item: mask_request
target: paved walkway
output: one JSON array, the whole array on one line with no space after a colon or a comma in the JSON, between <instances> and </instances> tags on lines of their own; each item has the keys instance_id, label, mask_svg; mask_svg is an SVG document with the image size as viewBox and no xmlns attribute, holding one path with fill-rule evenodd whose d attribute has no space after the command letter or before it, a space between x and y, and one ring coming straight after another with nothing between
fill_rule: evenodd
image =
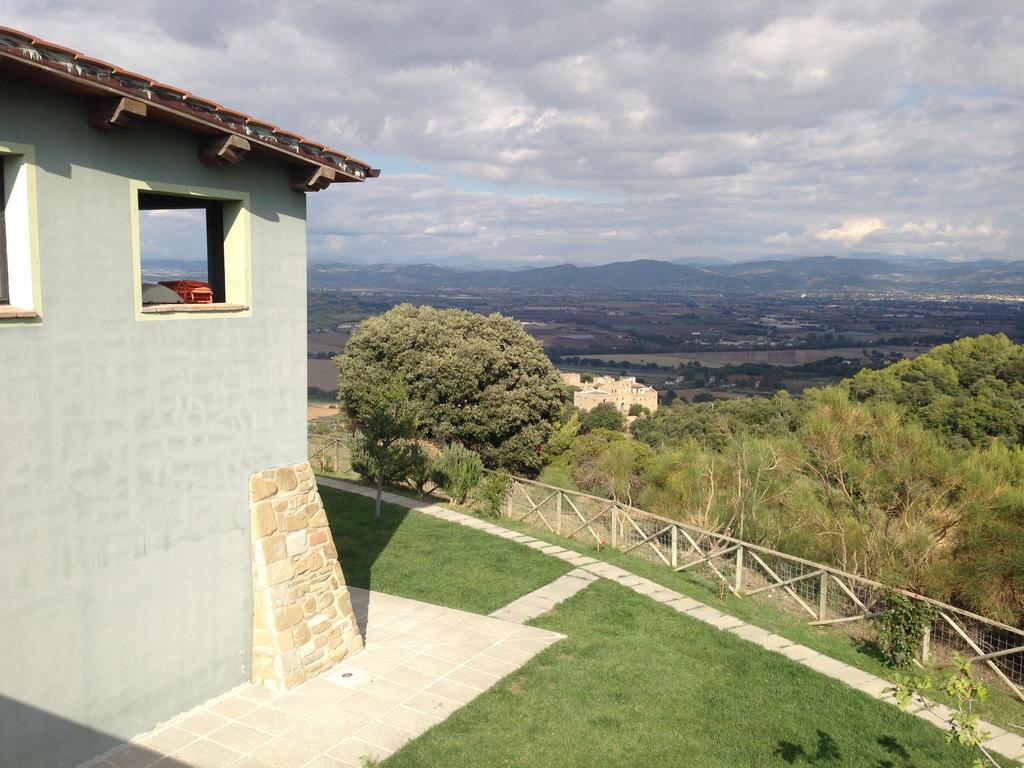
<instances>
[{"instance_id":1,"label":"paved walkway","mask_svg":"<svg viewBox=\"0 0 1024 768\"><path fill-rule=\"evenodd\" d=\"M507 621L522 624L551 610L557 605L578 593L598 578L586 570L576 569L548 584L514 601L508 605L493 612L489 616Z\"/></svg>"},{"instance_id":2,"label":"paved walkway","mask_svg":"<svg viewBox=\"0 0 1024 768\"><path fill-rule=\"evenodd\" d=\"M893 697L884 690L892 685L889 681L819 653L814 650L762 629L626 570L582 554L438 505L420 501L392 493L385 493L382 498L389 503L417 510L431 516L477 529L518 542L569 562L585 572L615 581L636 592L663 603L675 610L782 655L869 695L895 705ZM1014 760L1024 759L1024 737L983 721L980 728L991 736L984 744L987 749ZM911 706L911 713L945 730L951 710L943 705L937 705L930 711L918 703ZM321 485L371 497L375 495L375 490L354 483L317 476L317 482ZM506 608L522 603L536 593L531 593ZM536 592L542 592L551 585Z\"/></svg>"},{"instance_id":3,"label":"paved walkway","mask_svg":"<svg viewBox=\"0 0 1024 768\"><path fill-rule=\"evenodd\" d=\"M350 588L357 618L365 637L365 649L321 676L282 694L247 684L171 720L117 750L84 765L106 768L344 768L363 765L364 758L383 759L449 715L564 636L550 631L385 594Z\"/></svg>"}]
</instances>

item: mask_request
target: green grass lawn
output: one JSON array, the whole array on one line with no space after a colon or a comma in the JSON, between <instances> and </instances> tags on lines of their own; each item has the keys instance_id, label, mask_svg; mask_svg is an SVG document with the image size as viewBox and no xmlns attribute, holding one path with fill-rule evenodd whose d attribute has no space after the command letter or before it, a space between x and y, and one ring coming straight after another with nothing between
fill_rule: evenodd
<instances>
[{"instance_id":1,"label":"green grass lawn","mask_svg":"<svg viewBox=\"0 0 1024 768\"><path fill-rule=\"evenodd\" d=\"M947 743L938 729L779 656L718 630L606 580L600 580L533 624L568 636L384 762L386 768L456 765L460 768L590 766L647 766L725 768L799 765L886 768L950 768L972 764L969 750Z\"/></svg>"},{"instance_id":2,"label":"green grass lawn","mask_svg":"<svg viewBox=\"0 0 1024 768\"><path fill-rule=\"evenodd\" d=\"M877 646L872 642L866 642L834 627L817 627L809 625L804 618L757 598L738 598L726 589L723 594L713 576L703 579L698 571L675 573L661 563L606 548L599 550L583 542L556 535L544 529L507 518L496 519L481 515L474 510L453 505L441 499L431 497L430 501L490 520L504 527L525 532L536 538L555 543L618 566L687 595L736 617L868 672L890 680L898 671L886 665ZM1024 723L1024 703L992 683L989 687L989 697L976 708L981 717L1012 732L1017 732ZM396 487L388 490L414 498L408 488ZM941 694L933 693L934 697L943 700ZM347 574L349 566L342 560Z\"/></svg>"},{"instance_id":3,"label":"green grass lawn","mask_svg":"<svg viewBox=\"0 0 1024 768\"><path fill-rule=\"evenodd\" d=\"M754 597L740 598L721 588L708 569L708 580L701 579L698 572L674 572L663 564L606 548L599 550L582 542L568 539L514 520L503 518L495 522L505 527L526 532L538 539L552 542L618 566L712 606L724 612L880 677L891 679L898 671L887 666L876 643L856 638L834 627L819 627L808 624L806 618ZM976 708L981 717L1012 732L1017 732L1024 723L1024 704L1011 694L991 683L988 698ZM934 692L933 697L943 700L941 694Z\"/></svg>"},{"instance_id":4,"label":"green grass lawn","mask_svg":"<svg viewBox=\"0 0 1024 768\"><path fill-rule=\"evenodd\" d=\"M564 562L507 540L390 504L383 504L381 521L372 520L373 499L321 486L320 493L326 510L347 582L352 585L483 614L489 613L554 580L573 568Z\"/></svg>"}]
</instances>

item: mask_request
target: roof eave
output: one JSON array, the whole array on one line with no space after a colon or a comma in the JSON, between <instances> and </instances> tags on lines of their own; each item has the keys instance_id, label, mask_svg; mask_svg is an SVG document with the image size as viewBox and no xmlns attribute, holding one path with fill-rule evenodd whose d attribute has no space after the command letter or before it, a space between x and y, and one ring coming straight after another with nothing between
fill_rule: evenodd
<instances>
[{"instance_id":1,"label":"roof eave","mask_svg":"<svg viewBox=\"0 0 1024 768\"><path fill-rule=\"evenodd\" d=\"M153 89L186 93L113 67L96 59L76 58L81 55L66 49L70 61L63 63L33 57L33 53L39 54L30 46L11 46L0 40L0 68L55 87L61 90L97 99L116 97L134 99L147 105L147 116L206 137L232 135L248 141L253 154L284 162L294 168L327 169L333 172L331 182L359 182L379 176L379 170L351 156L315 143L219 105L212 105L225 114L236 114L246 122L233 123L217 118L212 112L209 119L198 114L190 107L183 108L170 106L151 94ZM102 66L112 70L112 75L118 75L147 84L149 89L123 87L111 82L101 82L79 64L93 67ZM24 38L24 33L0 27L0 31ZM191 100L203 106L214 103L190 96ZM68 71L69 66L79 68L78 74ZM286 138L294 147L280 142Z\"/></svg>"}]
</instances>

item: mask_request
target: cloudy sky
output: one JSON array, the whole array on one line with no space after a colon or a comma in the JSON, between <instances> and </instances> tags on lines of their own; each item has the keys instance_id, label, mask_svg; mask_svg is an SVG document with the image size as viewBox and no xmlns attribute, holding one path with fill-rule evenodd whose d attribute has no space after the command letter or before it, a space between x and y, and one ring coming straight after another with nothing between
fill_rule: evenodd
<instances>
[{"instance_id":1,"label":"cloudy sky","mask_svg":"<svg viewBox=\"0 0 1024 768\"><path fill-rule=\"evenodd\" d=\"M78 0L0 0L0 21L216 100L348 152L383 169L381 178L362 185L343 185L309 196L311 257L351 261L431 261L440 264L594 262L639 258L716 257L738 259L774 253L818 255L869 252L911 256L1024 258L1024 5L1017 0L867 0L831 2L769 0L558 2L530 0L511 2L388 0L302 3Z\"/></svg>"}]
</instances>

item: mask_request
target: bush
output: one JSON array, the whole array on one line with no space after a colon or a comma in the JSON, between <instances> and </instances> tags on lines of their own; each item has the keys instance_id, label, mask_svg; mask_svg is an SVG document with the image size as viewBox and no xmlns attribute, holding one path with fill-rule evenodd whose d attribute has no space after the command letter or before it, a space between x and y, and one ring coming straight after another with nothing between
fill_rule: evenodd
<instances>
[{"instance_id":1,"label":"bush","mask_svg":"<svg viewBox=\"0 0 1024 768\"><path fill-rule=\"evenodd\" d=\"M504 504L512 487L512 478L507 472L489 472L479 484L473 494L479 508L482 512L496 517L500 516Z\"/></svg>"},{"instance_id":2,"label":"bush","mask_svg":"<svg viewBox=\"0 0 1024 768\"><path fill-rule=\"evenodd\" d=\"M406 481L420 496L424 495L427 483L431 480L430 461L426 452L418 443L408 457L408 464L406 468Z\"/></svg>"},{"instance_id":3,"label":"bush","mask_svg":"<svg viewBox=\"0 0 1024 768\"><path fill-rule=\"evenodd\" d=\"M888 664L894 667L905 667L913 662L922 643L925 632L929 630L936 613L933 606L922 601L914 600L902 594L891 591L886 595L886 608L878 624L879 644Z\"/></svg>"},{"instance_id":4,"label":"bush","mask_svg":"<svg viewBox=\"0 0 1024 768\"><path fill-rule=\"evenodd\" d=\"M479 454L457 443L447 445L442 455L436 458L431 465L431 475L435 484L445 492L456 503L464 503L470 491L479 484L483 475L483 464Z\"/></svg>"},{"instance_id":5,"label":"bush","mask_svg":"<svg viewBox=\"0 0 1024 768\"><path fill-rule=\"evenodd\" d=\"M581 432L586 433L601 429L616 431L622 431L625 425L625 419L622 413L611 403L605 402L599 404L589 411L583 414L581 418Z\"/></svg>"}]
</instances>

